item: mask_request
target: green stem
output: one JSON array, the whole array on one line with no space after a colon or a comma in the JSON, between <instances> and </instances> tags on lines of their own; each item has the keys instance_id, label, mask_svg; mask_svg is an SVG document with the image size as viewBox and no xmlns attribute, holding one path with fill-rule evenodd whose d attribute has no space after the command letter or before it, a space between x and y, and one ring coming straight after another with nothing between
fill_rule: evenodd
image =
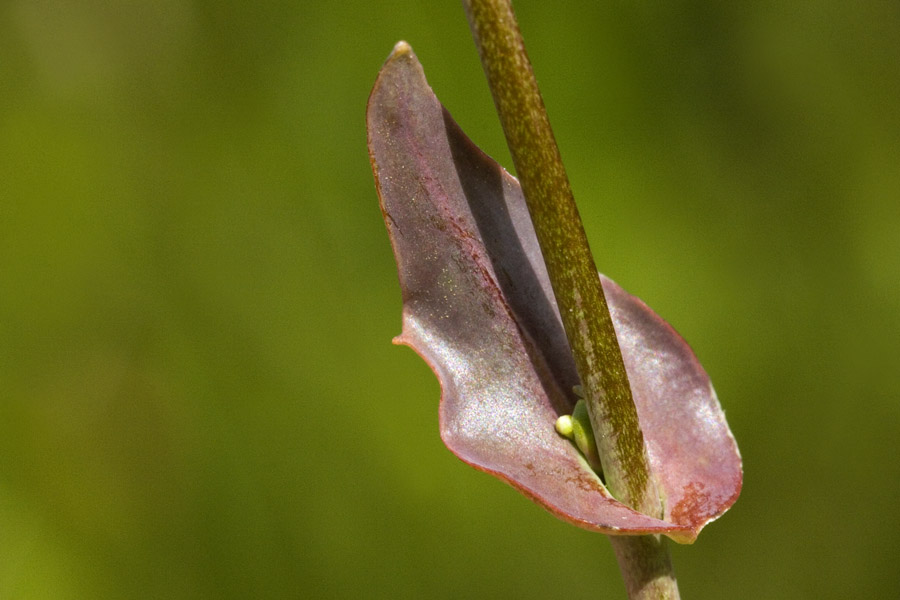
<instances>
[{"instance_id":1,"label":"green stem","mask_svg":"<svg viewBox=\"0 0 900 600\"><path fill-rule=\"evenodd\" d=\"M607 485L613 497L646 515L662 517L662 505L651 473L642 433L618 342L597 271L562 161L512 7L509 0L462 0L540 245L583 389ZM665 541L653 536L611 538L631 599L678 598L678 592Z\"/></svg>"},{"instance_id":2,"label":"green stem","mask_svg":"<svg viewBox=\"0 0 900 600\"><path fill-rule=\"evenodd\" d=\"M661 505L650 471L638 418L612 321L585 233L513 11L509 0L463 0L475 40L548 270L550 279L582 383L608 488L618 500L647 515L661 517Z\"/></svg>"},{"instance_id":3,"label":"green stem","mask_svg":"<svg viewBox=\"0 0 900 600\"><path fill-rule=\"evenodd\" d=\"M643 536L608 536L616 554L628 595L631 600L678 600L680 596L665 537L647 535Z\"/></svg>"}]
</instances>

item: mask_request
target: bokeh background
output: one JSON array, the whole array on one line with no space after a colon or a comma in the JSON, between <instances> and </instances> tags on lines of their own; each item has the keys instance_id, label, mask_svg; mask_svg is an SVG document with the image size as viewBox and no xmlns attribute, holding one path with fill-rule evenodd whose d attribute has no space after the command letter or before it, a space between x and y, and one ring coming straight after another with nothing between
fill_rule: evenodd
<instances>
[{"instance_id":1,"label":"bokeh background","mask_svg":"<svg viewBox=\"0 0 900 600\"><path fill-rule=\"evenodd\" d=\"M0 598L624 598L624 591L608 541L560 522L502 483L467 467L442 447L437 430L438 384L414 352L389 344L400 327L400 293L367 159L364 108L376 72L398 38L412 43L436 92L472 138L503 164L511 163L459 2L36 2L8 0L0 5ZM900 4L878 0L782 3L518 1L517 11L600 269L651 305L689 340L711 375L745 459L745 484L741 500L691 546L672 548L684 598L897 598L900 480Z\"/></svg>"}]
</instances>

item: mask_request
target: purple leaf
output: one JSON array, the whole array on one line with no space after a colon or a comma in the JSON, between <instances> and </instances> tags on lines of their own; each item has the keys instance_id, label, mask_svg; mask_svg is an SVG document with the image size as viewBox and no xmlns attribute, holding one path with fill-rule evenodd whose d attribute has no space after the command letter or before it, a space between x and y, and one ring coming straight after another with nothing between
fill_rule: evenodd
<instances>
[{"instance_id":1,"label":"purple leaf","mask_svg":"<svg viewBox=\"0 0 900 600\"><path fill-rule=\"evenodd\" d=\"M531 222L517 181L473 144L461 131L428 87L421 65L406 42L399 42L382 69L370 96L367 113L369 151L382 209L397 262L403 300L403 330L394 343L409 345L429 364L441 383L440 428L443 441L461 460L506 481L562 519L585 528L611 534L665 534L679 542L692 542L703 526L726 511L738 497L742 481L740 456L708 377L683 339L639 300L601 275L629 376L653 472L665 506L663 520L641 514L613 499L575 447L553 429L558 415L571 413L575 398L571 390L578 378Z\"/></svg>"}]
</instances>

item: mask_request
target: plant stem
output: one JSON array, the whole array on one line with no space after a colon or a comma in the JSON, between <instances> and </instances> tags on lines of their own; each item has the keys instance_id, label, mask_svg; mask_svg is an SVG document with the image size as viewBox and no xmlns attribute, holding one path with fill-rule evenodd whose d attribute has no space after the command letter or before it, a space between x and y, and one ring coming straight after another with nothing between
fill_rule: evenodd
<instances>
[{"instance_id":1,"label":"plant stem","mask_svg":"<svg viewBox=\"0 0 900 600\"><path fill-rule=\"evenodd\" d=\"M574 198L512 7L509 0L462 0L545 261L565 329L581 379L608 489L615 498L644 514L661 518L663 509L651 472L637 413L610 314ZM677 598L677 588L665 544L650 536L612 539L631 598ZM669 583L664 589L640 583L660 580L656 577L648 578L648 573L666 573L662 578Z\"/></svg>"},{"instance_id":2,"label":"plant stem","mask_svg":"<svg viewBox=\"0 0 900 600\"><path fill-rule=\"evenodd\" d=\"M565 328L583 385L607 484L612 494L620 501L645 514L660 517L660 500L651 477L642 434L615 331L583 227L525 48L509 0L463 0L469 20L540 245Z\"/></svg>"},{"instance_id":3,"label":"plant stem","mask_svg":"<svg viewBox=\"0 0 900 600\"><path fill-rule=\"evenodd\" d=\"M616 555L629 598L633 600L678 600L680 596L665 537L646 535L644 536L608 536Z\"/></svg>"}]
</instances>

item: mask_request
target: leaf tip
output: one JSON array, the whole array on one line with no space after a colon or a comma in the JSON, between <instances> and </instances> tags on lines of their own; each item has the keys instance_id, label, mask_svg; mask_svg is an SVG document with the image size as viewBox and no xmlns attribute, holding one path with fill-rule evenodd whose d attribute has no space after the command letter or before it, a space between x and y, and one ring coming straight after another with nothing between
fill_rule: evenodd
<instances>
[{"instance_id":1,"label":"leaf tip","mask_svg":"<svg viewBox=\"0 0 900 600\"><path fill-rule=\"evenodd\" d=\"M395 44L389 57L389 61L391 59L413 54L413 50L409 43L403 40L400 40Z\"/></svg>"}]
</instances>

